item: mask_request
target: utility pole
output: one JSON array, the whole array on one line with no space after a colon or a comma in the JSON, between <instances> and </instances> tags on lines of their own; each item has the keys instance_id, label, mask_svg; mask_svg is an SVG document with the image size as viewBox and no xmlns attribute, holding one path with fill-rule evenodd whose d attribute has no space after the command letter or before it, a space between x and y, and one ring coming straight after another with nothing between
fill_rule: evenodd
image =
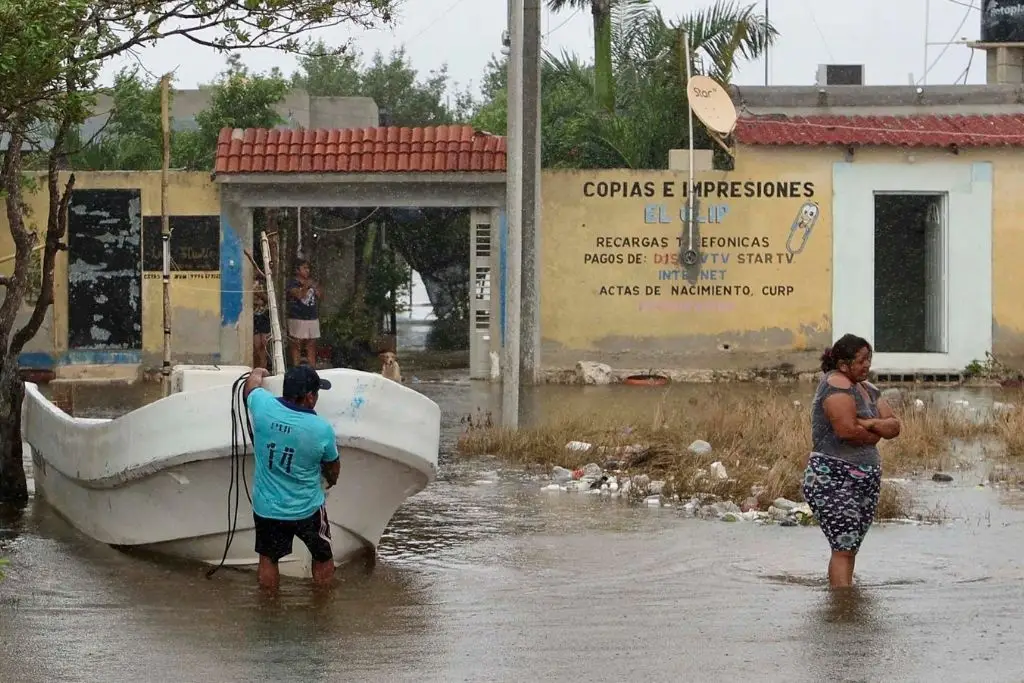
<instances>
[{"instance_id":1,"label":"utility pole","mask_svg":"<svg viewBox=\"0 0 1024 683\"><path fill-rule=\"evenodd\" d=\"M170 74L165 74L160 80L161 95L162 158L161 177L161 229L162 251L163 338L164 342L162 367L161 369L163 393L165 397L171 394L171 327L172 315L170 289L171 284L170 271L170 234L168 203L169 168L170 162L170 129L169 98Z\"/></svg>"},{"instance_id":2,"label":"utility pole","mask_svg":"<svg viewBox=\"0 0 1024 683\"><path fill-rule=\"evenodd\" d=\"M770 75L769 54L770 46L766 45L764 54L765 60L764 80L764 84L766 87L769 85ZM764 0L764 10L765 24L769 24L769 4L770 0Z\"/></svg>"},{"instance_id":3,"label":"utility pole","mask_svg":"<svg viewBox=\"0 0 1024 683\"><path fill-rule=\"evenodd\" d=\"M522 265L520 375L521 383L535 384L539 381L540 359L540 321L539 298L540 285L539 270L541 196L541 28L541 0L524 0L522 71L523 92L522 97L522 158L523 162L522 201Z\"/></svg>"},{"instance_id":4,"label":"utility pole","mask_svg":"<svg viewBox=\"0 0 1024 683\"><path fill-rule=\"evenodd\" d=\"M510 54L508 64L508 111L507 132L508 162L506 186L506 258L504 266L506 279L505 336L504 360L502 370L502 423L505 428L518 428L519 410L521 320L522 308L521 300L523 177L523 94L524 0L509 0Z\"/></svg>"}]
</instances>

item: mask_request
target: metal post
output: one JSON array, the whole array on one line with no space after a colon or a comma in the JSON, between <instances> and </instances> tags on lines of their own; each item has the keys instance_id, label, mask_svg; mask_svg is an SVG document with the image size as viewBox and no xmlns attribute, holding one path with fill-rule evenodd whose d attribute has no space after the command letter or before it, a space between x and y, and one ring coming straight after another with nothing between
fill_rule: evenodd
<instances>
[{"instance_id":1,"label":"metal post","mask_svg":"<svg viewBox=\"0 0 1024 683\"><path fill-rule=\"evenodd\" d=\"M521 383L534 384L540 380L540 322L539 299L540 281L539 274L541 191L541 25L542 18L541 0L524 0L522 80L523 84L522 105L523 110L522 121L523 174L522 187L523 207L522 230L522 285L521 318L522 332L520 354L521 361L520 373Z\"/></svg>"},{"instance_id":2,"label":"metal post","mask_svg":"<svg viewBox=\"0 0 1024 683\"><path fill-rule=\"evenodd\" d=\"M769 56L770 46L766 44L764 53L765 57L764 85L767 87L769 84L770 67L769 69ZM769 0L765 0L764 6L765 20L766 26L769 22Z\"/></svg>"},{"instance_id":3,"label":"metal post","mask_svg":"<svg viewBox=\"0 0 1024 683\"><path fill-rule=\"evenodd\" d=\"M692 223L693 211L693 186L694 176L695 156L693 134L693 111L690 102L690 95L688 91L687 96L688 124L688 174L689 190L687 194L688 202L689 219ZM685 62L685 70L687 82L687 89L692 78L692 57L690 51L688 29L683 29L683 39Z\"/></svg>"},{"instance_id":4,"label":"metal post","mask_svg":"<svg viewBox=\"0 0 1024 683\"><path fill-rule=\"evenodd\" d=\"M925 0L924 34L923 57L923 68L921 80L921 85L926 85L929 65L928 60L930 8L930 0Z\"/></svg>"},{"instance_id":5,"label":"metal post","mask_svg":"<svg viewBox=\"0 0 1024 683\"><path fill-rule=\"evenodd\" d=\"M171 389L171 328L172 316L170 290L170 231L167 201L169 180L170 150L169 91L170 75L165 74L161 79L161 121L163 141L163 154L161 174L161 230L163 270L162 276L163 300L163 328L164 338L163 361L161 371L164 397L170 395Z\"/></svg>"},{"instance_id":6,"label":"metal post","mask_svg":"<svg viewBox=\"0 0 1024 683\"><path fill-rule=\"evenodd\" d=\"M510 57L508 63L508 114L507 131L508 163L506 188L507 242L505 267L507 287L506 328L503 371L502 426L513 429L518 427L519 413L521 318L522 220L523 196L523 100L524 0L509 0Z\"/></svg>"},{"instance_id":7,"label":"metal post","mask_svg":"<svg viewBox=\"0 0 1024 683\"><path fill-rule=\"evenodd\" d=\"M693 112L690 99L689 84L692 77L692 56L690 50L688 29L680 28L680 37L682 57L685 63L683 69L686 78L688 121L688 161L686 235L685 248L680 248L680 261L683 266L695 266L698 262L698 255L696 249L695 235L697 223L696 219L694 190L695 156L693 134Z\"/></svg>"}]
</instances>

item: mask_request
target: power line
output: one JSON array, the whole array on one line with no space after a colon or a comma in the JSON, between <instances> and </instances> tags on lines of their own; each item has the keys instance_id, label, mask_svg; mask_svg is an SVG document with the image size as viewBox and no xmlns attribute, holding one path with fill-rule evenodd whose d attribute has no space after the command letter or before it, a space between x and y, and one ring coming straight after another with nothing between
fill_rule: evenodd
<instances>
[{"instance_id":1,"label":"power line","mask_svg":"<svg viewBox=\"0 0 1024 683\"><path fill-rule=\"evenodd\" d=\"M828 54L831 62L837 62L830 48L829 42L816 18L815 14L811 5L807 0L802 0L806 11Z\"/></svg>"},{"instance_id":2,"label":"power line","mask_svg":"<svg viewBox=\"0 0 1024 683\"><path fill-rule=\"evenodd\" d=\"M962 79L965 86L968 80L971 67L973 63L973 59L976 52L975 50L971 50L971 53L967 65L964 70L960 77L959 76L956 82L958 83Z\"/></svg>"},{"instance_id":3,"label":"power line","mask_svg":"<svg viewBox=\"0 0 1024 683\"><path fill-rule=\"evenodd\" d=\"M419 38L426 33L459 6L467 0L456 0L451 4L445 10L435 17L435 19L405 42L406 46Z\"/></svg>"},{"instance_id":4,"label":"power line","mask_svg":"<svg viewBox=\"0 0 1024 683\"><path fill-rule=\"evenodd\" d=\"M336 233L345 232L356 228L370 220L378 211L380 207L375 207L368 215L350 225L337 228L326 228L320 227L313 229L317 233L323 232L326 233Z\"/></svg>"},{"instance_id":5,"label":"power line","mask_svg":"<svg viewBox=\"0 0 1024 683\"><path fill-rule=\"evenodd\" d=\"M943 47L939 54L918 80L916 84L920 84L926 79L928 75L941 59L948 50L951 45L956 44L956 39L960 34L967 21L970 17L970 13L972 9L977 9L971 4L965 13L963 18L950 39ZM927 51L927 44L925 48ZM963 4L958 2L957 4Z\"/></svg>"},{"instance_id":6,"label":"power line","mask_svg":"<svg viewBox=\"0 0 1024 683\"><path fill-rule=\"evenodd\" d=\"M568 17L553 28L549 28L545 35L545 39L550 38L551 34L557 31L563 27L579 14L580 10L578 7L576 10L571 13Z\"/></svg>"}]
</instances>

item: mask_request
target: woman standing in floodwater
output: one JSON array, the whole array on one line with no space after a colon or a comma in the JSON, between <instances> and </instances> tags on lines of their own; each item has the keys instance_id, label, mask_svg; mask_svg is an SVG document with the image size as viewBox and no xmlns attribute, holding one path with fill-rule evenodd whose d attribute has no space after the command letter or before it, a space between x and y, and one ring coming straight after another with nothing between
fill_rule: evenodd
<instances>
[{"instance_id":1,"label":"woman standing in floodwater","mask_svg":"<svg viewBox=\"0 0 1024 683\"><path fill-rule=\"evenodd\" d=\"M873 349L866 339L847 333L821 355L821 368L824 375L816 390L812 406L812 450L804 476L803 495L816 517L833 551L827 571L831 588L852 587L856 554L874 519L881 487L881 464L877 444L882 439L894 439L900 434L900 423L878 389L868 381Z\"/></svg>"}]
</instances>

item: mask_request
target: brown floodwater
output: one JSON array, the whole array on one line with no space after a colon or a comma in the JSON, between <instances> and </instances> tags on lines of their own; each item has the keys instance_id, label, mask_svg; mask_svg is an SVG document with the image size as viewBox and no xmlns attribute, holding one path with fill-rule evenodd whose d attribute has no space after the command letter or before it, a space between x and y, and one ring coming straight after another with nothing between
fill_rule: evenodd
<instances>
[{"instance_id":1,"label":"brown floodwater","mask_svg":"<svg viewBox=\"0 0 1024 683\"><path fill-rule=\"evenodd\" d=\"M9 576L0 586L0 681L591 681L760 680L775 681L1022 681L1024 633L1024 500L978 485L981 476L965 472L951 486L922 482L914 489L924 504L944 506L953 520L936 526L880 525L871 530L859 562L857 592L838 600L825 589L823 573L827 547L820 530L685 520L669 509L635 509L598 497L542 493L539 482L487 460L455 463L446 458L439 481L401 507L382 540L376 564L345 568L331 593L317 596L304 581L287 582L276 599L262 598L248 573L223 570L207 581L203 568L119 552L84 538L37 500L21 515L0 517L0 553L10 559ZM612 404L659 405L662 389L543 387L524 395L524 412L537 416ZM487 385L434 380L413 385L442 404L446 450L457 438L460 417L494 400L499 390ZM153 395L151 388L114 391L82 390L75 397L79 413L114 414ZM966 392L973 404L991 400L990 394ZM672 396L708 390L703 387L679 387ZM794 386L795 398L811 390Z\"/></svg>"}]
</instances>

